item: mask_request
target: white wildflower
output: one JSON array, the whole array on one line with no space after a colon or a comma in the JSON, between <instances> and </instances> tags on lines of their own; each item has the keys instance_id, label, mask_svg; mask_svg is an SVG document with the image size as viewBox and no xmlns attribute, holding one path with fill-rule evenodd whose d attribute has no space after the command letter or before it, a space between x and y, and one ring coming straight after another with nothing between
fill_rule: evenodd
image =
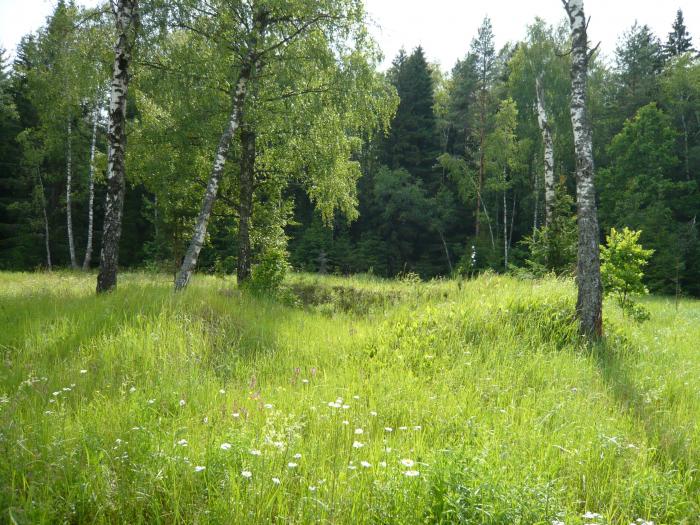
<instances>
[{"instance_id":1,"label":"white wildflower","mask_svg":"<svg viewBox=\"0 0 700 525\"><path fill-rule=\"evenodd\" d=\"M247 479L253 478L252 477L252 472L247 470L243 470L241 473L241 476Z\"/></svg>"},{"instance_id":2,"label":"white wildflower","mask_svg":"<svg viewBox=\"0 0 700 525\"><path fill-rule=\"evenodd\" d=\"M599 513L598 513L588 511L581 516L585 519L598 519L602 517Z\"/></svg>"},{"instance_id":3,"label":"white wildflower","mask_svg":"<svg viewBox=\"0 0 700 525\"><path fill-rule=\"evenodd\" d=\"M402 465L409 468L414 466L415 464L415 462L413 460L409 459L402 459L401 462Z\"/></svg>"},{"instance_id":4,"label":"white wildflower","mask_svg":"<svg viewBox=\"0 0 700 525\"><path fill-rule=\"evenodd\" d=\"M196 471L194 472L200 472L205 470L207 468L204 466L195 466L194 470Z\"/></svg>"},{"instance_id":5,"label":"white wildflower","mask_svg":"<svg viewBox=\"0 0 700 525\"><path fill-rule=\"evenodd\" d=\"M416 477L420 475L419 471L415 470L409 470L404 472L404 475L408 477Z\"/></svg>"},{"instance_id":6,"label":"white wildflower","mask_svg":"<svg viewBox=\"0 0 700 525\"><path fill-rule=\"evenodd\" d=\"M252 449L254 450L250 450L250 454L256 456L261 456L261 451L257 449Z\"/></svg>"},{"instance_id":7,"label":"white wildflower","mask_svg":"<svg viewBox=\"0 0 700 525\"><path fill-rule=\"evenodd\" d=\"M360 435L364 432L362 428L356 428L354 432L356 435Z\"/></svg>"},{"instance_id":8,"label":"white wildflower","mask_svg":"<svg viewBox=\"0 0 700 525\"><path fill-rule=\"evenodd\" d=\"M297 463L293 462L289 462L287 466L291 469L295 468L299 465Z\"/></svg>"},{"instance_id":9,"label":"white wildflower","mask_svg":"<svg viewBox=\"0 0 700 525\"><path fill-rule=\"evenodd\" d=\"M372 466L371 463L370 463L366 461L361 461L360 463L363 468L370 468Z\"/></svg>"},{"instance_id":10,"label":"white wildflower","mask_svg":"<svg viewBox=\"0 0 700 525\"><path fill-rule=\"evenodd\" d=\"M264 405L264 408L267 409L272 409L273 407L273 405L268 403Z\"/></svg>"},{"instance_id":11,"label":"white wildflower","mask_svg":"<svg viewBox=\"0 0 700 525\"><path fill-rule=\"evenodd\" d=\"M136 387L132 386L129 390L130 393L132 393L136 392Z\"/></svg>"},{"instance_id":12,"label":"white wildflower","mask_svg":"<svg viewBox=\"0 0 700 525\"><path fill-rule=\"evenodd\" d=\"M375 411L371 411L370 414L371 416L375 417L379 414Z\"/></svg>"},{"instance_id":13,"label":"white wildflower","mask_svg":"<svg viewBox=\"0 0 700 525\"><path fill-rule=\"evenodd\" d=\"M181 439L175 444L178 446L187 447L188 445L188 441L185 439Z\"/></svg>"},{"instance_id":14,"label":"white wildflower","mask_svg":"<svg viewBox=\"0 0 700 525\"><path fill-rule=\"evenodd\" d=\"M343 423L341 424L345 425L349 425L351 423L347 420L345 420L341 422Z\"/></svg>"},{"instance_id":15,"label":"white wildflower","mask_svg":"<svg viewBox=\"0 0 700 525\"><path fill-rule=\"evenodd\" d=\"M187 402L183 399L182 398L179 402L179 406L182 407L184 407L186 403Z\"/></svg>"},{"instance_id":16,"label":"white wildflower","mask_svg":"<svg viewBox=\"0 0 700 525\"><path fill-rule=\"evenodd\" d=\"M274 484L279 485L281 483L280 479L276 477L272 477L272 481Z\"/></svg>"},{"instance_id":17,"label":"white wildflower","mask_svg":"<svg viewBox=\"0 0 700 525\"><path fill-rule=\"evenodd\" d=\"M85 369L81 369L79 373L82 374L87 374L88 371Z\"/></svg>"},{"instance_id":18,"label":"white wildflower","mask_svg":"<svg viewBox=\"0 0 700 525\"><path fill-rule=\"evenodd\" d=\"M386 427L383 429L387 432L393 432L393 428L391 427Z\"/></svg>"},{"instance_id":19,"label":"white wildflower","mask_svg":"<svg viewBox=\"0 0 700 525\"><path fill-rule=\"evenodd\" d=\"M231 449L232 447L231 443L225 442L220 445L220 447L221 449L227 451Z\"/></svg>"},{"instance_id":20,"label":"white wildflower","mask_svg":"<svg viewBox=\"0 0 700 525\"><path fill-rule=\"evenodd\" d=\"M297 453L292 456L296 459L300 459L302 456L302 454L301 453Z\"/></svg>"},{"instance_id":21,"label":"white wildflower","mask_svg":"<svg viewBox=\"0 0 700 525\"><path fill-rule=\"evenodd\" d=\"M354 441L352 445L353 447L358 449L364 447L364 444L360 442L356 441Z\"/></svg>"}]
</instances>

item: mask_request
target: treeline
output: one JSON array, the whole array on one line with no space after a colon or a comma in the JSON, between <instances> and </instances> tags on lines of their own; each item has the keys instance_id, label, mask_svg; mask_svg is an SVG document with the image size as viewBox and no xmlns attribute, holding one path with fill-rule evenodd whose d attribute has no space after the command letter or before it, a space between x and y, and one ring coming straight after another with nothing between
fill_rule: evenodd
<instances>
[{"instance_id":1,"label":"treeline","mask_svg":"<svg viewBox=\"0 0 700 525\"><path fill-rule=\"evenodd\" d=\"M174 272L185 270L217 153L235 105L234 91L246 66L251 79L222 169L195 263L200 271L233 272L246 279L255 264L272 271L287 260L298 270L339 273L370 272L388 277L413 272L425 278L486 270L573 273L576 257L575 162L570 110L570 47L568 27L552 27L536 18L524 40L496 50L490 21L485 19L470 47L448 75L427 61L421 48L399 54L386 74L377 71L380 54L367 33L360 1L299 2L183 1L141 2L140 44L135 44L127 106L127 184L119 259L121 267L152 266ZM49 266L94 267L102 237L107 167L106 109L115 35L109 9L84 10L61 1L43 29L23 39L11 66L4 58L0 86L0 268L29 269ZM635 25L622 36L611 62L594 55L590 65L588 108L593 129L600 233L625 226L642 231L641 243L655 252L647 268L647 283L655 292L700 294L700 250L696 226L700 197L700 64L680 11L664 43L645 26Z\"/></svg>"}]
</instances>

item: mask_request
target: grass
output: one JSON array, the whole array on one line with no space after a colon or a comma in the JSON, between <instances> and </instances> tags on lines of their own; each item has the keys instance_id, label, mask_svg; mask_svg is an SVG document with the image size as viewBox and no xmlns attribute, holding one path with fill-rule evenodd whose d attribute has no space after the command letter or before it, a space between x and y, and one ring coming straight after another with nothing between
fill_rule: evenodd
<instances>
[{"instance_id":1,"label":"grass","mask_svg":"<svg viewBox=\"0 0 700 525\"><path fill-rule=\"evenodd\" d=\"M172 295L168 277L128 273L113 295L94 297L94 276L0 273L0 523L340 523L629 524L639 519L661 524L700 523L700 386L700 303L653 298L645 302L653 317L642 326L627 322L612 305L607 305L606 343L590 350L581 344L572 321L574 286L564 280L525 281L489 275L463 284L452 281L422 283L294 275L289 284L301 302L293 307L240 294L229 281L199 276L185 293Z\"/></svg>"}]
</instances>

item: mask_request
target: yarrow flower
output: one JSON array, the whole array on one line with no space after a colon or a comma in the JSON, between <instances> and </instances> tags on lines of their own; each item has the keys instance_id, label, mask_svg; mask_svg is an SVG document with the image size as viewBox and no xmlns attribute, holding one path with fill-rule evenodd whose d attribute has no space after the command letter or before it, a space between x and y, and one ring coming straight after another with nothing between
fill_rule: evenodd
<instances>
[{"instance_id":1,"label":"yarrow flower","mask_svg":"<svg viewBox=\"0 0 700 525\"><path fill-rule=\"evenodd\" d=\"M252 477L252 472L247 470L243 470L241 473L241 476L247 479L253 478Z\"/></svg>"},{"instance_id":2,"label":"yarrow flower","mask_svg":"<svg viewBox=\"0 0 700 525\"><path fill-rule=\"evenodd\" d=\"M179 406L182 407L184 407L186 403L187 402L183 399L182 398L179 402Z\"/></svg>"},{"instance_id":3,"label":"yarrow flower","mask_svg":"<svg viewBox=\"0 0 700 525\"><path fill-rule=\"evenodd\" d=\"M292 469L297 467L298 465L297 463L293 462L289 462L287 466Z\"/></svg>"},{"instance_id":4,"label":"yarrow flower","mask_svg":"<svg viewBox=\"0 0 700 525\"><path fill-rule=\"evenodd\" d=\"M599 513L598 513L588 511L581 516L585 519L598 519L602 517Z\"/></svg>"},{"instance_id":5,"label":"yarrow flower","mask_svg":"<svg viewBox=\"0 0 700 525\"><path fill-rule=\"evenodd\" d=\"M273 405L268 403L264 405L264 408L267 409L272 409L273 407Z\"/></svg>"},{"instance_id":6,"label":"yarrow flower","mask_svg":"<svg viewBox=\"0 0 700 525\"><path fill-rule=\"evenodd\" d=\"M187 447L188 445L188 443L186 439L181 439L176 443L178 446Z\"/></svg>"},{"instance_id":7,"label":"yarrow flower","mask_svg":"<svg viewBox=\"0 0 700 525\"><path fill-rule=\"evenodd\" d=\"M260 456L262 454L260 450L256 449L252 449L254 450L250 450L250 454L256 456Z\"/></svg>"},{"instance_id":8,"label":"yarrow flower","mask_svg":"<svg viewBox=\"0 0 700 525\"><path fill-rule=\"evenodd\" d=\"M281 483L280 479L276 477L272 477L272 481L274 484L279 485Z\"/></svg>"},{"instance_id":9,"label":"yarrow flower","mask_svg":"<svg viewBox=\"0 0 700 525\"><path fill-rule=\"evenodd\" d=\"M80 374L87 374L88 371L85 369L81 369L80 372Z\"/></svg>"},{"instance_id":10,"label":"yarrow flower","mask_svg":"<svg viewBox=\"0 0 700 525\"><path fill-rule=\"evenodd\" d=\"M362 428L356 428L354 432L356 435L360 435L364 432Z\"/></svg>"},{"instance_id":11,"label":"yarrow flower","mask_svg":"<svg viewBox=\"0 0 700 525\"><path fill-rule=\"evenodd\" d=\"M301 453L297 453L292 456L296 459L300 459L302 456L302 454Z\"/></svg>"},{"instance_id":12,"label":"yarrow flower","mask_svg":"<svg viewBox=\"0 0 700 525\"><path fill-rule=\"evenodd\" d=\"M415 464L415 462L413 460L409 459L402 459L401 462L402 465L409 468L414 466Z\"/></svg>"},{"instance_id":13,"label":"yarrow flower","mask_svg":"<svg viewBox=\"0 0 700 525\"><path fill-rule=\"evenodd\" d=\"M384 430L387 432L393 432L393 428L389 427L385 427Z\"/></svg>"},{"instance_id":14,"label":"yarrow flower","mask_svg":"<svg viewBox=\"0 0 700 525\"><path fill-rule=\"evenodd\" d=\"M363 443L356 441L354 441L352 445L354 449L355 448L359 448L358 449L363 447L364 445Z\"/></svg>"},{"instance_id":15,"label":"yarrow flower","mask_svg":"<svg viewBox=\"0 0 700 525\"><path fill-rule=\"evenodd\" d=\"M361 461L360 463L362 467L366 468L370 468L372 466L371 463L370 463L366 461Z\"/></svg>"},{"instance_id":16,"label":"yarrow flower","mask_svg":"<svg viewBox=\"0 0 700 525\"><path fill-rule=\"evenodd\" d=\"M409 470L404 472L404 475L408 477L416 477L420 475L419 471L413 470Z\"/></svg>"},{"instance_id":17,"label":"yarrow flower","mask_svg":"<svg viewBox=\"0 0 700 525\"><path fill-rule=\"evenodd\" d=\"M233 447L232 446L230 443L225 442L220 445L220 448L223 450L229 450Z\"/></svg>"},{"instance_id":18,"label":"yarrow flower","mask_svg":"<svg viewBox=\"0 0 700 525\"><path fill-rule=\"evenodd\" d=\"M207 468L204 466L195 466L194 470L196 471L194 472L200 472L205 470Z\"/></svg>"}]
</instances>

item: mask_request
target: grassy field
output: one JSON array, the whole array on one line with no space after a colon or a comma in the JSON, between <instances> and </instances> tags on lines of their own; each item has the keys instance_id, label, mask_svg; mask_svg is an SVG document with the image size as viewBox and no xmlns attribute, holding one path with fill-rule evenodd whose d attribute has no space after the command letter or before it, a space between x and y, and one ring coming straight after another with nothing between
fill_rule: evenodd
<instances>
[{"instance_id":1,"label":"grassy field","mask_svg":"<svg viewBox=\"0 0 700 525\"><path fill-rule=\"evenodd\" d=\"M0 523L406 523L563 524L700 524L700 302L648 299L652 320L640 326L624 320L614 306L606 305L606 344L590 350L581 345L572 322L574 290L570 281L527 281L489 275L463 284L452 281L423 283L295 276L289 282L300 304L288 305L241 295L230 281L199 276L185 293L173 296L168 276L133 274L122 276L117 293L95 298L94 276L3 273L0 284Z\"/></svg>"}]
</instances>

